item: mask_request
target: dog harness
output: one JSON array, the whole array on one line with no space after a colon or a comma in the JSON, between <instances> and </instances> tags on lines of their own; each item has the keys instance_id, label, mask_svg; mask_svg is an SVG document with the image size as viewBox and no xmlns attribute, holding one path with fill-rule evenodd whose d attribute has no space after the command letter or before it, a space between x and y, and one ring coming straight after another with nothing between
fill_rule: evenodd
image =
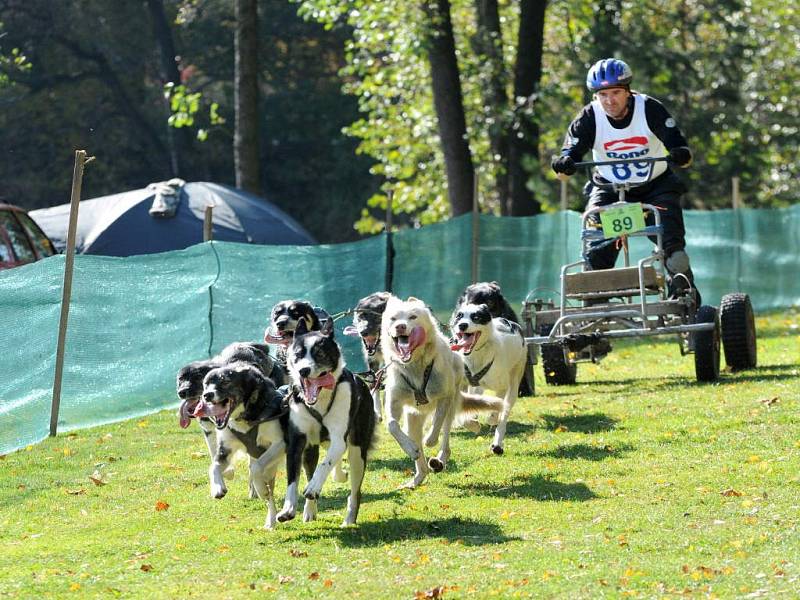
<instances>
[{"instance_id":1,"label":"dog harness","mask_svg":"<svg viewBox=\"0 0 800 600\"><path fill-rule=\"evenodd\" d=\"M406 376L402 372L398 371L398 373L405 382L408 387L413 391L417 405L429 404L429 400L426 393L426 388L432 373L434 362L433 360L425 369L423 375L423 379L421 389L416 388Z\"/></svg>"},{"instance_id":2,"label":"dog harness","mask_svg":"<svg viewBox=\"0 0 800 600\"><path fill-rule=\"evenodd\" d=\"M257 444L258 425L262 423L274 420L279 419L288 413L289 409L288 396L285 396L281 404L281 409L279 413L267 414L263 413L253 420L248 419L246 422L250 427L247 432L242 432L230 427L228 428L240 442L244 445L247 452L251 457L255 458L259 457L268 449Z\"/></svg>"},{"instance_id":3,"label":"dog harness","mask_svg":"<svg viewBox=\"0 0 800 600\"><path fill-rule=\"evenodd\" d=\"M492 359L485 367L475 374L473 375L465 362L464 367L465 374L471 386L476 387L480 385L480 381L488 372L493 365L494 359Z\"/></svg>"}]
</instances>

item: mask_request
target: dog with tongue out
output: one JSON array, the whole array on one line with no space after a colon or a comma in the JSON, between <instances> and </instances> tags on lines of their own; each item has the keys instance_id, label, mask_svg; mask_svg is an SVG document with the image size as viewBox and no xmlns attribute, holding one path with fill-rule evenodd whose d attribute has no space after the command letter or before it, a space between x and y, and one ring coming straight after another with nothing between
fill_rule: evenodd
<instances>
[{"instance_id":1,"label":"dog with tongue out","mask_svg":"<svg viewBox=\"0 0 800 600\"><path fill-rule=\"evenodd\" d=\"M360 506L361 492L368 452L372 443L376 421L372 397L366 383L347 369L338 344L334 338L333 323L329 318L318 331L310 331L303 320L298 321L291 344L287 351L287 363L293 387L290 397L287 451L287 487L285 505L276 517L281 523L295 517L298 500L298 481L301 462L309 480L303 494L306 500L303 513L304 521L316 519L317 502L323 486L333 468L347 451L351 489L343 526L355 524ZM323 459L318 465L320 445L327 442L329 447Z\"/></svg>"},{"instance_id":2,"label":"dog with tongue out","mask_svg":"<svg viewBox=\"0 0 800 600\"><path fill-rule=\"evenodd\" d=\"M415 464L415 475L403 486L410 488L419 487L431 470L438 472L443 470L450 455L450 432L454 419L464 413L501 410L503 404L500 398L466 393L468 383L465 376L463 358L451 350L448 339L439 329L431 312L421 300L411 297L405 301L393 296L388 301L382 317L381 336L382 351L387 364L385 412L389 431ZM423 447L423 427L430 420L430 428L424 440L424 446L435 446L441 431L442 442L438 453L426 461ZM400 427L405 417L406 428Z\"/></svg>"}]
</instances>

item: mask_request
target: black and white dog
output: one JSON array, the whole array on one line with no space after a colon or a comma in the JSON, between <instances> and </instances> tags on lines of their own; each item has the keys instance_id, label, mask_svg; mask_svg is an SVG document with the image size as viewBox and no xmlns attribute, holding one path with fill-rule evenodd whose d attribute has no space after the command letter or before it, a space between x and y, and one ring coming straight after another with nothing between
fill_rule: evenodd
<instances>
[{"instance_id":1,"label":"black and white dog","mask_svg":"<svg viewBox=\"0 0 800 600\"><path fill-rule=\"evenodd\" d=\"M286 300L276 303L270 313L270 324L264 332L264 341L269 344L276 344L286 349L291 344L295 329L300 321L304 322L308 331L320 330L322 320L326 320L327 314L319 308L315 309L311 303L301 300Z\"/></svg>"},{"instance_id":2,"label":"black and white dog","mask_svg":"<svg viewBox=\"0 0 800 600\"><path fill-rule=\"evenodd\" d=\"M276 508L273 497L275 476L280 458L285 451L285 438L288 428L288 407L285 401L285 393L278 390L273 381L250 363L236 362L209 370L204 379L202 397L195 411L196 415L212 418L218 431L217 449L209 470L211 497L222 498L227 492L223 476L236 452L244 450L251 458L251 481L260 497L267 502L267 517L264 527L271 530L276 522ZM262 464L256 461L263 457Z\"/></svg>"},{"instance_id":3,"label":"black and white dog","mask_svg":"<svg viewBox=\"0 0 800 600\"><path fill-rule=\"evenodd\" d=\"M365 362L375 383L370 385L374 401L374 407L378 420L382 420L382 403L380 399L381 379L384 362L380 341L381 320L388 300L391 295L387 292L376 292L361 299L354 308L353 325L344 328L343 333L347 335L360 337Z\"/></svg>"},{"instance_id":4,"label":"black and white dog","mask_svg":"<svg viewBox=\"0 0 800 600\"><path fill-rule=\"evenodd\" d=\"M462 305L471 304L485 304L493 318L499 317L515 323L520 324L520 320L511 306L502 293L499 283L493 282L480 282L467 286L457 301L453 316L459 310ZM519 385L518 396L530 396L534 394L532 360L528 355L523 377Z\"/></svg>"},{"instance_id":5,"label":"black and white dog","mask_svg":"<svg viewBox=\"0 0 800 600\"><path fill-rule=\"evenodd\" d=\"M517 397L517 393L525 368L527 357L527 350L522 330L518 323L499 317L492 318L487 304L465 304L458 308L453 316L451 326L455 342L452 348L463 356L465 373L470 386L470 392L481 393L483 388L492 389L494 393L503 398L503 408L499 416L491 449L496 454L502 454L508 417Z\"/></svg>"},{"instance_id":6,"label":"black and white dog","mask_svg":"<svg viewBox=\"0 0 800 600\"><path fill-rule=\"evenodd\" d=\"M313 473L303 493L306 500L304 508L304 522L316 519L317 502L323 486L331 471L347 450L350 469L350 494L343 526L355 524L361 500L361 490L368 453L372 443L376 421L371 395L365 382L346 369L341 350L333 336L332 320L319 331L308 331L302 319L297 326L292 344L288 350L288 366L293 385L289 406L289 429L287 453L287 470L288 482L285 504L277 517L280 522L294 518L297 506L299 470L305 446L318 451L305 453L306 473L313 469ZM317 465L319 445L326 441L330 443L325 458Z\"/></svg>"},{"instance_id":7,"label":"black and white dog","mask_svg":"<svg viewBox=\"0 0 800 600\"><path fill-rule=\"evenodd\" d=\"M245 362L253 365L279 386L288 382L288 374L282 366L270 356L268 345L248 342L234 342L226 347L217 355L209 359L194 361L181 368L177 373L176 382L177 395L182 401L179 410L179 423L182 428L187 428L194 417L194 412L202 395L204 377L211 369L235 362ZM210 455L212 460L216 451L216 428L211 419L203 417L198 419Z\"/></svg>"}]
</instances>

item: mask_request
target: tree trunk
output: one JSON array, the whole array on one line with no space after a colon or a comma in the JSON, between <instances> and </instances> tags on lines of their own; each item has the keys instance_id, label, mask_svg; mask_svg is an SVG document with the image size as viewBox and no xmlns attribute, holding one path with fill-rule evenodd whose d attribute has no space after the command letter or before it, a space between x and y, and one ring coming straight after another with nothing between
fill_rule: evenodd
<instances>
[{"instance_id":1,"label":"tree trunk","mask_svg":"<svg viewBox=\"0 0 800 600\"><path fill-rule=\"evenodd\" d=\"M502 214L506 216L509 212L508 147L507 124L505 115L508 105L502 43L502 35L497 0L475 0L477 19L477 32L475 44L477 53L489 66L489 81L482 87L487 118L493 120L488 129L492 158L495 163L495 187Z\"/></svg>"},{"instance_id":2,"label":"tree trunk","mask_svg":"<svg viewBox=\"0 0 800 600\"><path fill-rule=\"evenodd\" d=\"M154 37L158 46L161 64L162 85L171 82L175 85L181 85L180 73L175 59L176 55L172 33L164 11L163 0L147 0L147 4L151 17ZM176 129L168 125L167 130L168 143L172 176L176 177L180 176L184 178L191 177L191 169L188 169L187 158L191 153L192 147L192 133L187 129ZM169 112L169 99L167 99L167 112Z\"/></svg>"},{"instance_id":3,"label":"tree trunk","mask_svg":"<svg viewBox=\"0 0 800 600\"><path fill-rule=\"evenodd\" d=\"M527 157L531 162L538 163L539 157L539 126L535 119L534 109L536 101L536 96L541 78L545 13L546 9L546 0L521 0L518 46L518 52L515 67L514 90L514 119L509 133L510 139L509 170L511 203L510 216L526 216L541 213L541 207L534 194L527 185L531 173L525 166L524 161Z\"/></svg>"},{"instance_id":4,"label":"tree trunk","mask_svg":"<svg viewBox=\"0 0 800 600\"><path fill-rule=\"evenodd\" d=\"M453 217L472 211L474 180L474 168L468 142L465 116L456 55L449 0L423 0L423 10L427 16L426 33L428 54L431 70L434 103L445 162L449 199Z\"/></svg>"},{"instance_id":5,"label":"tree trunk","mask_svg":"<svg viewBox=\"0 0 800 600\"><path fill-rule=\"evenodd\" d=\"M236 186L242 190L260 194L259 159L258 78L257 0L235 0L235 70L234 93L235 117L234 152Z\"/></svg>"}]
</instances>

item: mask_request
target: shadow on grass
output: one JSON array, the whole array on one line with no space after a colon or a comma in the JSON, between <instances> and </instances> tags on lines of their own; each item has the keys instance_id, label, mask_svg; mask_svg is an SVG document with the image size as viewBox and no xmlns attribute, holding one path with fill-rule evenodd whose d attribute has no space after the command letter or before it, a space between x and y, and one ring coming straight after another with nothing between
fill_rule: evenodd
<instances>
[{"instance_id":1,"label":"shadow on grass","mask_svg":"<svg viewBox=\"0 0 800 600\"><path fill-rule=\"evenodd\" d=\"M539 417L545 424L545 429L553 431L561 427L565 428L570 432L593 433L604 431L610 431L616 429L618 420L603 413L588 413L590 414L568 415L562 415L544 414Z\"/></svg>"},{"instance_id":2,"label":"shadow on grass","mask_svg":"<svg viewBox=\"0 0 800 600\"><path fill-rule=\"evenodd\" d=\"M692 389L709 384L704 382L698 382L693 376L661 376L656 379L646 377L638 378L627 378L596 380L588 381L577 385L583 388L590 388L594 386L638 386L652 392L667 388L674 389L681 388ZM739 371L721 370L719 379L712 383L722 384L730 382L775 382L797 378L795 373L799 369L797 364L778 364L776 365L761 365L753 369Z\"/></svg>"},{"instance_id":3,"label":"shadow on grass","mask_svg":"<svg viewBox=\"0 0 800 600\"><path fill-rule=\"evenodd\" d=\"M301 531L297 539L301 540L316 541L322 538L336 538L339 544L350 547L376 547L395 542L408 540L439 539L462 543L467 546L506 543L520 538L505 535L500 526L489 522L483 522L457 517L425 520L406 517L398 518L394 517L372 522L359 522L356 528L330 528Z\"/></svg>"},{"instance_id":4,"label":"shadow on grass","mask_svg":"<svg viewBox=\"0 0 800 600\"><path fill-rule=\"evenodd\" d=\"M602 447L583 443L563 445L546 452L538 452L533 454L543 458L554 458L559 459L600 461L610 458L618 458L625 454L635 450L634 446L627 444L623 444L616 446L606 445Z\"/></svg>"},{"instance_id":5,"label":"shadow on grass","mask_svg":"<svg viewBox=\"0 0 800 600\"><path fill-rule=\"evenodd\" d=\"M597 497L584 483L565 483L557 481L547 476L537 475L516 477L510 485L499 486L493 483L481 482L458 484L452 484L448 487L459 490L461 494L490 496L504 498L514 498L523 497L547 501L587 501Z\"/></svg>"}]
</instances>

